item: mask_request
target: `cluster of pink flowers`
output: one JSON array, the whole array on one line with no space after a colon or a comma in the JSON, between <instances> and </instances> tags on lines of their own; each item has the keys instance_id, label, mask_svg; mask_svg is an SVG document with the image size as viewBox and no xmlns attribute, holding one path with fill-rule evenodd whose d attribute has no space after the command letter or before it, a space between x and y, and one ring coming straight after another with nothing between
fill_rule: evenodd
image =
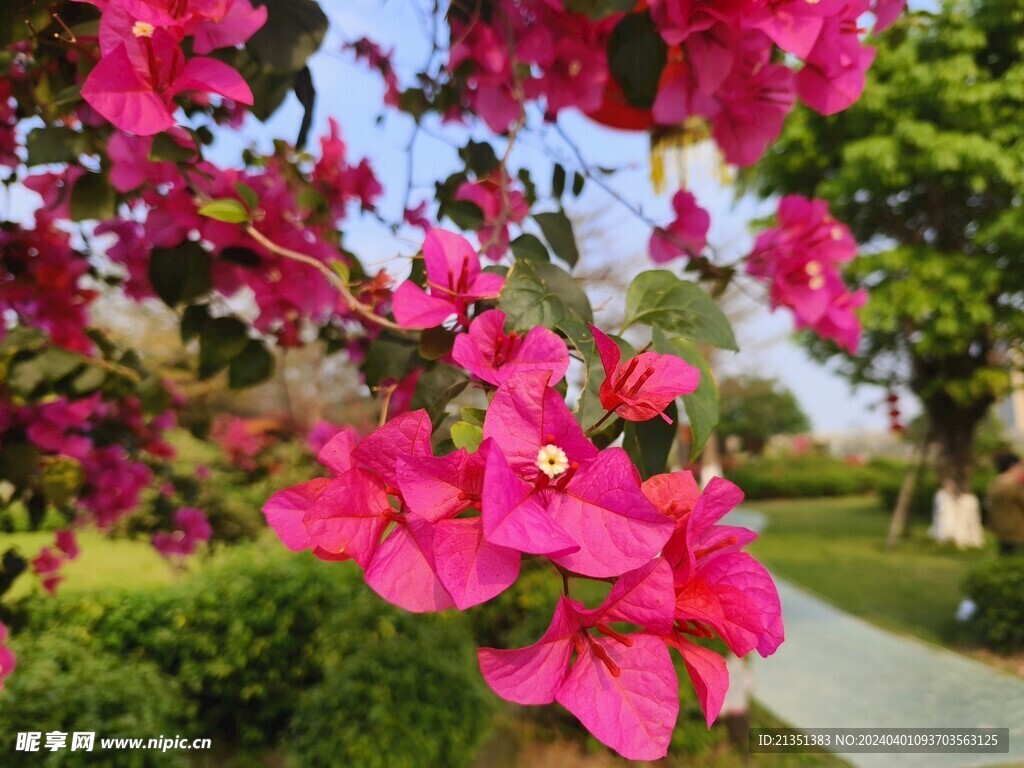
<instances>
[{"instance_id":1,"label":"cluster of pink flowers","mask_svg":"<svg viewBox=\"0 0 1024 768\"><path fill-rule=\"evenodd\" d=\"M676 216L675 220L666 227L655 229L651 236L648 249L651 259L656 263L666 263L681 257L692 257L700 254L707 245L707 236L710 225L710 216L706 210L699 206L694 195L686 190L679 190L673 197L672 206Z\"/></svg>"},{"instance_id":2,"label":"cluster of pink flowers","mask_svg":"<svg viewBox=\"0 0 1024 768\"><path fill-rule=\"evenodd\" d=\"M786 196L781 200L778 211L778 225L758 235L753 251L747 257L748 273L770 283L770 299L773 307L784 306L793 311L799 328L810 328L821 337L831 339L852 354L856 352L862 328L854 310L865 303L866 291L850 293L840 274L839 265L856 257L857 245L848 228L830 215L825 201L808 199L798 196Z\"/></svg>"},{"instance_id":3,"label":"cluster of pink flowers","mask_svg":"<svg viewBox=\"0 0 1024 768\"><path fill-rule=\"evenodd\" d=\"M89 271L89 263L71 247L69 235L57 228L45 211L36 218L36 226L31 229L16 226L0 229L0 314L15 317L20 323L45 330L56 345L87 354L92 348L92 342L85 333L88 308L97 294L83 286L81 278ZM0 340L7 335L8 325L0 322Z\"/></svg>"},{"instance_id":4,"label":"cluster of pink flowers","mask_svg":"<svg viewBox=\"0 0 1024 768\"><path fill-rule=\"evenodd\" d=\"M728 162L745 166L754 163L777 136L797 97L814 110L828 115L850 106L863 90L865 73L876 51L864 44L860 20L869 11L876 17L875 30L881 30L899 15L905 0L737 0L726 3L706 3L689 0L639 0L637 10L648 9L668 50L668 62L661 75L656 98L650 111L632 108L608 71L607 42L622 14L591 22L585 15L565 12L560 0L501 0L492 5L489 21L453 22L450 70L465 78L467 106L497 132L504 132L520 116L524 100L542 99L549 116L572 106L613 127L636 129L654 125L673 126L695 118L710 123L711 132ZM803 63L798 72L781 62L777 51Z\"/></svg>"},{"instance_id":5,"label":"cluster of pink flowers","mask_svg":"<svg viewBox=\"0 0 1024 768\"><path fill-rule=\"evenodd\" d=\"M0 405L0 445L23 435L43 456L66 457L80 464L83 482L77 497L77 507L87 513L89 521L102 529L109 528L138 506L142 491L150 482L152 474L143 457L161 459L173 456L173 449L163 439L163 432L176 423L173 409L150 419L143 414L140 402L132 397L116 401L103 400L99 394L72 401L63 398L37 405L27 406ZM136 454L130 453L122 444L134 444L137 448ZM117 443L107 442L113 433L123 436Z\"/></svg>"},{"instance_id":6,"label":"cluster of pink flowers","mask_svg":"<svg viewBox=\"0 0 1024 768\"><path fill-rule=\"evenodd\" d=\"M117 191L134 195L133 206L140 216L102 222L95 231L117 238L107 251L112 260L126 267L125 291L136 300L154 295L148 278L151 248L172 249L193 240L200 239L214 257L211 270L214 290L229 297L244 289L251 290L259 312L252 325L259 331L274 335L282 346L299 346L304 323L320 326L336 318L349 317L350 311L318 271L273 253L235 224L215 220L198 214L197 193L207 199L239 198L239 185L247 187L259 200L253 213L253 226L275 245L296 251L327 264L342 258L330 234L354 203L371 210L382 189L366 159L351 165L337 125L332 119L329 133L321 139L321 157L307 169L300 169L283 156L268 157L261 172L221 169L208 162L196 162L185 170L171 162L149 161L153 138L114 133L109 140L110 180ZM191 136L174 129L168 135L186 147L193 146Z\"/></svg>"},{"instance_id":7,"label":"cluster of pink flowers","mask_svg":"<svg viewBox=\"0 0 1024 768\"><path fill-rule=\"evenodd\" d=\"M211 439L218 444L231 464L246 472L253 472L259 468L259 460L262 454L275 442L275 438L268 432L266 420L247 419L226 414L220 416L214 421L211 432Z\"/></svg>"},{"instance_id":8,"label":"cluster of pink flowers","mask_svg":"<svg viewBox=\"0 0 1024 768\"><path fill-rule=\"evenodd\" d=\"M216 94L232 102L249 105L253 102L252 92L240 74L225 63L204 55L185 56L181 44L190 37L189 49L197 55L245 43L265 22L268 14L265 7L254 7L249 0L79 0L96 6L102 13L99 26L100 59L82 86L82 96L93 109L118 128L139 135L152 135L175 126L176 96L181 93Z\"/></svg>"},{"instance_id":9,"label":"cluster of pink flowers","mask_svg":"<svg viewBox=\"0 0 1024 768\"><path fill-rule=\"evenodd\" d=\"M32 570L40 580L43 589L52 595L56 593L56 588L64 578L60 571L66 562L76 559L80 553L74 533L69 530L56 531L54 545L50 547L44 547L31 561Z\"/></svg>"},{"instance_id":10,"label":"cluster of pink flowers","mask_svg":"<svg viewBox=\"0 0 1024 768\"><path fill-rule=\"evenodd\" d=\"M483 224L477 231L482 253L490 259L496 261L500 259L508 252L509 242L509 233L508 228L510 224L519 225L529 212L529 204L521 191L513 188L507 179L493 177L463 184L456 190L455 199L474 203L483 213Z\"/></svg>"},{"instance_id":11,"label":"cluster of pink flowers","mask_svg":"<svg viewBox=\"0 0 1024 768\"><path fill-rule=\"evenodd\" d=\"M203 510L188 507L177 510L173 516L174 530L170 532L159 532L154 535L152 541L153 546L164 558L183 558L194 554L199 543L210 541L212 534L212 528Z\"/></svg>"},{"instance_id":12,"label":"cluster of pink flowers","mask_svg":"<svg viewBox=\"0 0 1024 768\"><path fill-rule=\"evenodd\" d=\"M422 410L404 413L361 439L351 428L340 431L321 448L318 459L331 474L275 493L263 508L269 524L292 551L309 550L324 560L354 560L363 570L366 583L387 601L413 612L464 610L494 598L517 581L523 557L546 557L564 577L567 591L556 607L551 627L536 645L520 650L480 649L482 675L501 697L524 704L561 702L599 739L631 759L655 759L665 755L678 712L678 687L668 648L680 651L710 723L717 716L728 682L724 659L691 640L718 634L735 653L772 653L783 637L778 597L767 571L741 550L755 535L743 529L714 524L743 497L733 485L718 480L701 496L690 473L657 476L643 483L627 452L617 447L600 449L592 443L555 387L570 363L565 342L544 327L522 335L504 330L506 315L496 309L468 318L468 305L501 289L501 277L492 286L480 283L479 257L462 237L434 228L424 246L430 294L410 282L399 288L395 311L425 328L455 317L461 329L449 358L494 392L482 424L480 446L435 456L430 417ZM591 327L605 373L599 399L609 415L639 422L661 416L674 398L697 389L699 372L677 357L647 351L624 360L614 339ZM603 605L591 610L567 594L572 579L610 580L615 584ZM613 625L633 623L639 630L626 634Z\"/></svg>"}]
</instances>

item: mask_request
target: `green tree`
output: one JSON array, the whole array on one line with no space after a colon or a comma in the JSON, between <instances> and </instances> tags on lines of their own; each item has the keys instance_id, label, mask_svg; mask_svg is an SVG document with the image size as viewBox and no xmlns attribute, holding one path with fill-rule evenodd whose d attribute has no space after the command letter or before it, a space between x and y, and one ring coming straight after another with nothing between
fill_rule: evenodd
<instances>
[{"instance_id":1,"label":"green tree","mask_svg":"<svg viewBox=\"0 0 1024 768\"><path fill-rule=\"evenodd\" d=\"M745 449L755 454L761 454L770 436L781 434L797 434L810 430L810 422L793 393L773 379L750 377L741 377L723 380L719 386L720 404L719 433L724 436L739 436L743 441Z\"/></svg>"},{"instance_id":2,"label":"green tree","mask_svg":"<svg viewBox=\"0 0 1024 768\"><path fill-rule=\"evenodd\" d=\"M851 381L908 386L920 399L939 449L941 475L968 487L975 431L994 401L1007 391L1014 353L1024 334L1024 135L1024 0L976 2L946 2L937 13L910 13L884 36L863 99L848 111L826 119L803 108L791 117L781 140L757 170L753 182L761 194L792 193L827 198L835 214L850 224L863 252L846 270L848 280L869 290L869 299L860 316L866 331L857 356L849 356L830 343L806 339L815 358L833 361Z\"/></svg>"}]
</instances>

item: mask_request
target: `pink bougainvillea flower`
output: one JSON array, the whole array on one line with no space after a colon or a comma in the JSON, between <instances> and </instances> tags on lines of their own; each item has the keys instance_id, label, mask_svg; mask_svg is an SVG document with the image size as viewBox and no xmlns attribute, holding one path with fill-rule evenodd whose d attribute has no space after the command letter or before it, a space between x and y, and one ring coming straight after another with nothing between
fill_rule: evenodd
<instances>
[{"instance_id":1,"label":"pink bougainvillea flower","mask_svg":"<svg viewBox=\"0 0 1024 768\"><path fill-rule=\"evenodd\" d=\"M205 57L194 57L187 61L174 40L163 29L155 29L150 36L140 35L137 42L147 55L143 67L129 55L128 43L123 43L105 55L91 73L82 88L82 97L98 112L119 129L140 135L149 135L165 131L174 125L174 97L183 92L215 93L244 104L252 104L253 98L251 90L237 71L220 61Z\"/></svg>"},{"instance_id":2,"label":"pink bougainvillea flower","mask_svg":"<svg viewBox=\"0 0 1024 768\"><path fill-rule=\"evenodd\" d=\"M601 359L606 377L598 393L603 407L629 421L645 421L659 415L668 423L672 420L663 412L676 397L695 391L699 383L699 371L676 356L645 352L621 364L621 352L615 341L591 324L596 347Z\"/></svg>"},{"instance_id":3,"label":"pink bougainvillea flower","mask_svg":"<svg viewBox=\"0 0 1024 768\"><path fill-rule=\"evenodd\" d=\"M864 305L867 300L867 291L859 290L852 294L844 289L832 295L825 309L824 313L812 327L815 333L822 338L831 339L852 355L856 354L862 331L861 323L856 314L856 309ZM798 317L798 327L801 325Z\"/></svg>"},{"instance_id":4,"label":"pink bougainvillea flower","mask_svg":"<svg viewBox=\"0 0 1024 768\"><path fill-rule=\"evenodd\" d=\"M742 656L756 649L763 657L772 654L785 638L778 592L770 576L761 564L741 549L757 536L745 528L715 524L728 512L741 502L744 493L733 484L721 478L713 478L690 510L685 509L692 499L692 480L681 473L665 476L655 476L644 483L645 494L666 514L676 517L676 531L665 547L664 558L672 567L675 581L676 599L675 616L682 626L689 624L689 634L700 634L710 627L717 632L736 655Z\"/></svg>"},{"instance_id":5,"label":"pink bougainvillea flower","mask_svg":"<svg viewBox=\"0 0 1024 768\"><path fill-rule=\"evenodd\" d=\"M70 530L60 530L55 533L55 545L64 555L69 560L73 560L77 558L80 552L74 532Z\"/></svg>"},{"instance_id":6,"label":"pink bougainvillea flower","mask_svg":"<svg viewBox=\"0 0 1024 768\"><path fill-rule=\"evenodd\" d=\"M411 281L405 281L394 293L393 304L396 321L405 328L418 329L436 327L454 315L464 327L469 325L468 306L481 299L497 298L504 284L503 276L481 272L479 257L469 242L458 234L435 228L427 234L423 248L429 293Z\"/></svg>"},{"instance_id":7,"label":"pink bougainvillea flower","mask_svg":"<svg viewBox=\"0 0 1024 768\"><path fill-rule=\"evenodd\" d=\"M805 0L770 0L766 4L753 8L742 20L744 27L760 29L782 50L804 60L808 56L819 36L826 18L840 13L844 8L846 0L820 0L810 3Z\"/></svg>"},{"instance_id":8,"label":"pink bougainvillea flower","mask_svg":"<svg viewBox=\"0 0 1024 768\"><path fill-rule=\"evenodd\" d=\"M17 660L15 655L11 649L6 645L8 638L8 630L4 624L0 621L0 691L3 691L4 681L15 669L17 665Z\"/></svg>"},{"instance_id":9,"label":"pink bougainvillea flower","mask_svg":"<svg viewBox=\"0 0 1024 768\"><path fill-rule=\"evenodd\" d=\"M673 196L672 205L677 217L668 227L655 229L650 238L649 251L651 259L657 263L665 263L682 256L691 256L699 254L707 244L707 235L710 225L710 214L698 205L694 196L686 190L680 190Z\"/></svg>"},{"instance_id":10,"label":"pink bougainvillea flower","mask_svg":"<svg viewBox=\"0 0 1024 768\"><path fill-rule=\"evenodd\" d=\"M165 557L186 557L195 553L197 545L202 542L208 542L212 535L212 528L204 512L196 508L182 508L176 512L173 519L175 530L171 532L158 532L153 536L152 543L159 553Z\"/></svg>"},{"instance_id":11,"label":"pink bougainvillea flower","mask_svg":"<svg viewBox=\"0 0 1024 768\"><path fill-rule=\"evenodd\" d=\"M64 563L64 558L56 551L49 547L44 547L31 561L33 572L38 576L45 591L52 595L56 594L56 588L64 578L59 572Z\"/></svg>"},{"instance_id":12,"label":"pink bougainvillea flower","mask_svg":"<svg viewBox=\"0 0 1024 768\"><path fill-rule=\"evenodd\" d=\"M200 23L193 34L194 43L193 50L198 54L205 54L219 48L233 47L245 42L266 23L268 12L266 5L254 7L250 0L227 0L225 11L219 18L211 18Z\"/></svg>"},{"instance_id":13,"label":"pink bougainvillea flower","mask_svg":"<svg viewBox=\"0 0 1024 768\"><path fill-rule=\"evenodd\" d=\"M477 233L484 255L492 260L497 261L505 255L509 246L509 238L508 225L521 223L529 211L529 205L521 191L508 188L507 182L504 186L497 180L492 178L474 182L465 182L456 190L455 200L468 201L479 207L483 215L483 223Z\"/></svg>"},{"instance_id":14,"label":"pink bougainvillea flower","mask_svg":"<svg viewBox=\"0 0 1024 768\"><path fill-rule=\"evenodd\" d=\"M796 90L801 100L808 106L824 115L829 115L846 109L860 97L865 85L865 74L876 56L876 49L862 43L857 19L869 8L868 0L849 0L842 12L826 19L813 48L805 59L805 65L796 76Z\"/></svg>"},{"instance_id":15,"label":"pink bougainvillea flower","mask_svg":"<svg viewBox=\"0 0 1024 768\"><path fill-rule=\"evenodd\" d=\"M554 332L539 326L524 334L504 331L506 314L498 310L490 310L476 317L470 325L468 334L459 335L455 340L452 358L476 377L491 384L499 385L515 374L528 371L547 371L552 375L549 384L553 385L563 378L569 366L569 354L565 343Z\"/></svg>"},{"instance_id":16,"label":"pink bougainvillea flower","mask_svg":"<svg viewBox=\"0 0 1024 768\"><path fill-rule=\"evenodd\" d=\"M678 683L669 653L660 636L671 633L673 625L673 591L671 570L666 561L658 559L619 578L601 607L591 611L570 598L561 597L549 629L536 644L518 650L479 649L478 658L482 675L497 695L519 704L545 704L556 701L572 712L595 737L630 760L655 760L665 756L679 711ZM630 622L643 630L625 635L609 626L616 622Z\"/></svg>"},{"instance_id":17,"label":"pink bougainvillea flower","mask_svg":"<svg viewBox=\"0 0 1024 768\"><path fill-rule=\"evenodd\" d=\"M569 571L600 578L619 575L649 561L662 547L674 526L643 497L635 467L621 448L610 448L600 452L591 444L558 393L547 386L549 373L535 372L515 375L498 388L485 419L483 433L486 443L494 442L487 452L486 480L482 498L484 537L491 543L525 552L547 555Z\"/></svg>"}]
</instances>

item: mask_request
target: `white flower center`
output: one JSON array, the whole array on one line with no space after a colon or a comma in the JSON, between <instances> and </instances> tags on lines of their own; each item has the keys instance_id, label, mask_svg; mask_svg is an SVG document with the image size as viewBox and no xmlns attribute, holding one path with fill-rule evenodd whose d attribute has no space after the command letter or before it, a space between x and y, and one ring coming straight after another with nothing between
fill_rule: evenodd
<instances>
[{"instance_id":1,"label":"white flower center","mask_svg":"<svg viewBox=\"0 0 1024 768\"><path fill-rule=\"evenodd\" d=\"M538 451L537 462L537 468L551 479L565 472L569 466L569 462L565 452L556 445L549 444L544 446Z\"/></svg>"},{"instance_id":2,"label":"white flower center","mask_svg":"<svg viewBox=\"0 0 1024 768\"><path fill-rule=\"evenodd\" d=\"M131 30L133 35L137 37L152 37L155 31L154 25L141 21L136 21L133 25Z\"/></svg>"}]
</instances>

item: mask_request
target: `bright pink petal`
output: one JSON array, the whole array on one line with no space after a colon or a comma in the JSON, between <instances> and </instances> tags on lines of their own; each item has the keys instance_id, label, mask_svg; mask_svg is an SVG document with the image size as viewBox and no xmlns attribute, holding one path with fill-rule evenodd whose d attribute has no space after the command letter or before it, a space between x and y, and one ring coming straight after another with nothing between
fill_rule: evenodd
<instances>
[{"instance_id":1,"label":"bright pink petal","mask_svg":"<svg viewBox=\"0 0 1024 768\"><path fill-rule=\"evenodd\" d=\"M505 277L499 274L487 272L480 272L478 276L470 282L468 290L464 295L471 300L498 298L505 284Z\"/></svg>"},{"instance_id":2,"label":"bright pink petal","mask_svg":"<svg viewBox=\"0 0 1024 768\"><path fill-rule=\"evenodd\" d=\"M721 711L729 684L729 676L725 659L713 651L688 641L677 634L664 638L665 642L678 650L681 655L703 711L709 729Z\"/></svg>"},{"instance_id":3,"label":"bright pink petal","mask_svg":"<svg viewBox=\"0 0 1024 768\"><path fill-rule=\"evenodd\" d=\"M604 602L599 608L587 614L590 619L587 623L609 623L621 621L632 623L656 634L668 634L672 629L674 622L675 595L672 570L668 562L661 558L657 558L646 565L625 574L618 579Z\"/></svg>"},{"instance_id":4,"label":"bright pink petal","mask_svg":"<svg viewBox=\"0 0 1024 768\"><path fill-rule=\"evenodd\" d=\"M399 457L397 467L397 486L410 510L417 515L432 522L454 517L472 506L479 506L484 474L484 455L480 452L470 454L461 449L443 457L423 456Z\"/></svg>"},{"instance_id":5,"label":"bright pink petal","mask_svg":"<svg viewBox=\"0 0 1024 768\"><path fill-rule=\"evenodd\" d=\"M397 606L414 613L439 611L453 607L455 603L436 574L432 525L426 521L411 517L404 524L397 526L379 548L365 574L365 581L378 595Z\"/></svg>"},{"instance_id":6,"label":"bright pink petal","mask_svg":"<svg viewBox=\"0 0 1024 768\"><path fill-rule=\"evenodd\" d=\"M304 522L312 542L321 549L331 554L349 554L363 569L367 568L379 545L381 537L388 523L386 515L391 508L382 482L370 472L355 468L330 481L312 502L304 516Z\"/></svg>"},{"instance_id":7,"label":"bright pink petal","mask_svg":"<svg viewBox=\"0 0 1024 768\"><path fill-rule=\"evenodd\" d=\"M549 555L563 554L580 549L577 541L552 519L548 511L549 501L545 492L535 493L532 486L516 475L497 446L489 444L487 451L487 460L482 505L483 534L489 543L527 553Z\"/></svg>"},{"instance_id":8,"label":"bright pink petal","mask_svg":"<svg viewBox=\"0 0 1024 768\"><path fill-rule=\"evenodd\" d=\"M671 473L655 475L644 481L642 488L644 493L661 513L678 521L685 521L696 505L701 493L699 486L691 471L679 471Z\"/></svg>"},{"instance_id":9,"label":"bright pink petal","mask_svg":"<svg viewBox=\"0 0 1024 768\"><path fill-rule=\"evenodd\" d=\"M613 410L624 419L632 421L645 421L660 415L667 419L663 412L676 397L694 392L699 384L700 371L677 356L645 352L621 364L616 372L602 383L599 394L602 405L608 410Z\"/></svg>"},{"instance_id":10,"label":"bright pink petal","mask_svg":"<svg viewBox=\"0 0 1024 768\"><path fill-rule=\"evenodd\" d=\"M552 492L551 517L581 548L576 552L554 558L559 565L583 575L601 578L620 575L648 563L662 549L675 528L675 522L659 513L643 494L635 468L628 456L621 448L608 448L593 460L580 467L561 493Z\"/></svg>"},{"instance_id":11,"label":"bright pink petal","mask_svg":"<svg viewBox=\"0 0 1024 768\"><path fill-rule=\"evenodd\" d=\"M481 518L443 520L434 527L434 554L437 572L443 586L452 597L460 611L485 602L501 593L515 582L519 573L521 556L518 551L493 545L484 540Z\"/></svg>"},{"instance_id":12,"label":"bright pink petal","mask_svg":"<svg viewBox=\"0 0 1024 768\"><path fill-rule=\"evenodd\" d=\"M140 135L151 135L170 129L175 123L170 111L161 96L156 93L151 83L135 69L128 55L126 47L122 44L108 55L104 56L92 71L82 88L82 97L98 112L119 129Z\"/></svg>"},{"instance_id":13,"label":"bright pink petal","mask_svg":"<svg viewBox=\"0 0 1024 768\"><path fill-rule=\"evenodd\" d=\"M171 94L189 91L218 94L241 104L249 105L253 104L253 95L247 83L238 71L221 61L206 57L194 57L187 61L180 76L175 80L170 89Z\"/></svg>"},{"instance_id":14,"label":"bright pink petal","mask_svg":"<svg viewBox=\"0 0 1024 768\"><path fill-rule=\"evenodd\" d=\"M391 486L398 486L397 464L400 458L406 457L431 455L430 437L432 428L428 413L421 409L398 416L367 436L358 444L353 452L353 457L359 465L373 470Z\"/></svg>"},{"instance_id":15,"label":"bright pink petal","mask_svg":"<svg viewBox=\"0 0 1024 768\"><path fill-rule=\"evenodd\" d=\"M481 648L478 652L478 661L483 678L496 694L511 702L526 705L539 705L553 702L559 687L564 680L574 647L571 638L580 628L577 612L583 606L561 597L550 626L541 639L532 645L522 649L508 650Z\"/></svg>"},{"instance_id":16,"label":"bright pink petal","mask_svg":"<svg viewBox=\"0 0 1024 768\"><path fill-rule=\"evenodd\" d=\"M763 656L771 655L784 640L784 629L778 592L771 577L761 564L748 554L740 552L731 552L707 560L678 594L676 612L680 618L702 621L713 626L736 656L743 656L755 649Z\"/></svg>"},{"instance_id":17,"label":"bright pink petal","mask_svg":"<svg viewBox=\"0 0 1024 768\"><path fill-rule=\"evenodd\" d=\"M590 650L582 654L558 690L556 699L579 719L582 724L600 741L630 760L656 760L665 756L677 720L679 705L678 681L668 650L661 640L650 635L634 634L629 636L633 646L627 647L610 637L589 638ZM602 648L619 673L615 675L593 649L594 644Z\"/></svg>"},{"instance_id":18,"label":"bright pink petal","mask_svg":"<svg viewBox=\"0 0 1024 768\"><path fill-rule=\"evenodd\" d=\"M318 478L274 493L263 506L263 512L269 525L278 536L284 545L293 551L298 551L313 548L313 542L306 529L303 519L305 513L311 504L331 481L325 478Z\"/></svg>"},{"instance_id":19,"label":"bright pink petal","mask_svg":"<svg viewBox=\"0 0 1024 768\"><path fill-rule=\"evenodd\" d=\"M268 9L264 6L255 7L247 0L232 0L225 15L216 21L210 20L200 25L193 35L193 50L198 54L206 54L215 49L234 46L245 42L266 23Z\"/></svg>"},{"instance_id":20,"label":"bright pink petal","mask_svg":"<svg viewBox=\"0 0 1024 768\"><path fill-rule=\"evenodd\" d=\"M584 435L582 429L558 392L547 386L551 375L542 371L519 374L509 379L500 386L489 407L483 429L483 437L493 439L516 472L530 480L538 476L537 458L539 450L550 442L564 450L570 462L582 462L597 455L597 450Z\"/></svg>"},{"instance_id":21,"label":"bright pink petal","mask_svg":"<svg viewBox=\"0 0 1024 768\"><path fill-rule=\"evenodd\" d=\"M514 334L506 334L504 330L506 314L498 310L489 310L476 317L470 326L468 333L456 337L452 353L453 360L477 377L492 384L499 385L518 373L533 371L547 371L551 373L551 385L562 379L569 365L569 357L566 345L555 333L543 327L535 327L524 337Z\"/></svg>"},{"instance_id":22,"label":"bright pink petal","mask_svg":"<svg viewBox=\"0 0 1024 768\"><path fill-rule=\"evenodd\" d=\"M621 358L621 351L615 341L591 323L590 329L594 338L596 348L602 363L606 377L613 376L618 369Z\"/></svg>"},{"instance_id":23,"label":"bright pink petal","mask_svg":"<svg viewBox=\"0 0 1024 768\"><path fill-rule=\"evenodd\" d=\"M473 284L480 272L479 257L469 241L459 234L434 227L426 236L423 247L423 252L428 282L433 291L441 290L455 294L461 294ZM459 291L460 283L463 290Z\"/></svg>"},{"instance_id":24,"label":"bright pink petal","mask_svg":"<svg viewBox=\"0 0 1024 768\"><path fill-rule=\"evenodd\" d=\"M412 329L425 329L439 326L449 317L458 313L457 308L449 298L429 295L413 282L407 280L398 287L392 297L392 304L396 322L402 327Z\"/></svg>"},{"instance_id":25,"label":"bright pink petal","mask_svg":"<svg viewBox=\"0 0 1024 768\"><path fill-rule=\"evenodd\" d=\"M346 427L334 435L323 447L318 454L318 461L324 466L329 468L336 476L346 472L353 467L352 456L358 442L358 434L352 427Z\"/></svg>"},{"instance_id":26,"label":"bright pink petal","mask_svg":"<svg viewBox=\"0 0 1024 768\"><path fill-rule=\"evenodd\" d=\"M696 535L704 531L717 522L725 515L740 504L744 497L743 491L733 483L723 478L715 477L710 481L701 494L690 518L689 527L691 535Z\"/></svg>"}]
</instances>

